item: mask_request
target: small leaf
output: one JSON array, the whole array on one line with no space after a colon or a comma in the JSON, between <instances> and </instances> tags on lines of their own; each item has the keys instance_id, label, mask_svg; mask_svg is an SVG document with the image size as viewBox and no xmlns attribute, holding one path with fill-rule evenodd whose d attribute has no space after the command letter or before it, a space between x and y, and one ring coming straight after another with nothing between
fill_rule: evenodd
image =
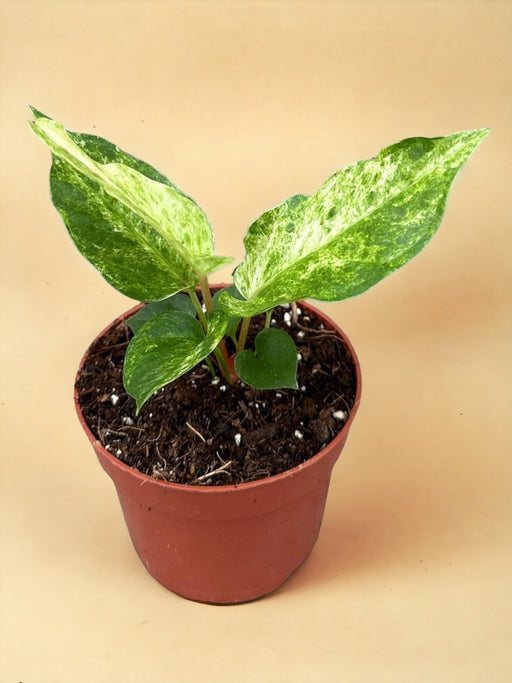
<instances>
[{"instance_id":1,"label":"small leaf","mask_svg":"<svg viewBox=\"0 0 512 683\"><path fill-rule=\"evenodd\" d=\"M181 376L196 365L213 351L224 334L228 321L228 316L221 311L213 311L207 316L208 332L206 336L196 318L182 312L173 311L160 314L146 322L135 334L128 347L125 358L123 381L127 392L135 398L138 412L150 396L160 388Z\"/></svg>"},{"instance_id":2,"label":"small leaf","mask_svg":"<svg viewBox=\"0 0 512 683\"><path fill-rule=\"evenodd\" d=\"M33 110L35 121L30 123L31 128L50 148L53 160L50 179L52 201L62 217L68 231L78 249L101 273L110 284L127 296L143 301L156 301L198 284L200 277L214 271L233 259L214 256L212 231L207 218L200 208L168 179L146 163L136 159L101 137L67 131L63 125Z\"/></svg>"},{"instance_id":3,"label":"small leaf","mask_svg":"<svg viewBox=\"0 0 512 683\"><path fill-rule=\"evenodd\" d=\"M267 328L258 333L255 340L255 352L244 350L238 353L235 358L235 368L240 379L249 385L258 389L298 388L296 377L298 357L294 341L286 332L275 328Z\"/></svg>"},{"instance_id":4,"label":"small leaf","mask_svg":"<svg viewBox=\"0 0 512 683\"><path fill-rule=\"evenodd\" d=\"M150 319L164 312L179 311L183 312L195 317L195 310L189 296L182 293L177 294L157 302L148 303L126 321L134 334L144 324Z\"/></svg>"},{"instance_id":5,"label":"small leaf","mask_svg":"<svg viewBox=\"0 0 512 683\"><path fill-rule=\"evenodd\" d=\"M222 308L231 315L252 316L280 304L310 297L326 301L338 301L360 294L406 263L428 243L441 222L449 191L456 174L478 145L489 133L488 128L461 132L438 138L413 138L404 140L381 151L377 157L347 166L336 173L312 196L298 195L261 215L250 227L244 239L246 256L235 272L234 282L246 301L238 301L225 292L218 299Z\"/></svg>"}]
</instances>

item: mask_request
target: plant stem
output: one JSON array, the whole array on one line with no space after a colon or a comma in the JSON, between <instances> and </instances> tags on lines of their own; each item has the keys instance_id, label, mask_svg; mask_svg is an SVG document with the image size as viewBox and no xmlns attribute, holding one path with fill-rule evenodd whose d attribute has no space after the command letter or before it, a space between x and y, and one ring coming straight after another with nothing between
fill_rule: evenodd
<instances>
[{"instance_id":1,"label":"plant stem","mask_svg":"<svg viewBox=\"0 0 512 683\"><path fill-rule=\"evenodd\" d=\"M201 323L206 334L208 327L206 317L198 297L194 289L187 290L190 297L195 310Z\"/></svg>"},{"instance_id":2,"label":"plant stem","mask_svg":"<svg viewBox=\"0 0 512 683\"><path fill-rule=\"evenodd\" d=\"M227 351L225 346L223 340L218 345L213 352L221 370L222 374L230 386L234 386L235 380L231 374L229 370L227 358Z\"/></svg>"},{"instance_id":3,"label":"plant stem","mask_svg":"<svg viewBox=\"0 0 512 683\"><path fill-rule=\"evenodd\" d=\"M270 326L271 318L273 310L274 309L269 309L265 314L265 326L264 324L265 329L269 328Z\"/></svg>"},{"instance_id":4,"label":"plant stem","mask_svg":"<svg viewBox=\"0 0 512 683\"><path fill-rule=\"evenodd\" d=\"M291 302L292 318L292 322L295 326L296 325L298 321L297 302Z\"/></svg>"},{"instance_id":5,"label":"plant stem","mask_svg":"<svg viewBox=\"0 0 512 683\"><path fill-rule=\"evenodd\" d=\"M214 308L213 300L211 296L210 290L207 278L208 277L204 275L200 277L199 282L203 298L206 308L208 312L213 310Z\"/></svg>"},{"instance_id":6,"label":"plant stem","mask_svg":"<svg viewBox=\"0 0 512 683\"><path fill-rule=\"evenodd\" d=\"M244 349L251 320L251 317L244 317L242 320L237 346L237 352L238 352Z\"/></svg>"},{"instance_id":7,"label":"plant stem","mask_svg":"<svg viewBox=\"0 0 512 683\"><path fill-rule=\"evenodd\" d=\"M229 356L223 338L214 350L213 353L218 363L222 374L230 386L234 386L234 380L230 372L228 362ZM207 319L195 290L191 288L188 292L195 310L206 334L208 333L208 326ZM200 284L201 290L207 311L212 311L214 307L206 276L200 277ZM209 364L210 372L212 372L213 368L208 357L205 361Z\"/></svg>"},{"instance_id":8,"label":"plant stem","mask_svg":"<svg viewBox=\"0 0 512 683\"><path fill-rule=\"evenodd\" d=\"M209 370L212 377L215 378L217 377L217 374L214 367L212 362L208 356L204 359L204 360Z\"/></svg>"}]
</instances>

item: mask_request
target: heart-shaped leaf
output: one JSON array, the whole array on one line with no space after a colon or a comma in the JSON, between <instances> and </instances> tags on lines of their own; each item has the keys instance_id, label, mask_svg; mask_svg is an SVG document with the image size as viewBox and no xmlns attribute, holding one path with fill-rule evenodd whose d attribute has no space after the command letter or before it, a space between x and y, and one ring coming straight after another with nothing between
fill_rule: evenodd
<instances>
[{"instance_id":1,"label":"heart-shaped leaf","mask_svg":"<svg viewBox=\"0 0 512 683\"><path fill-rule=\"evenodd\" d=\"M247 255L234 274L234 283L246 301L236 300L225 291L219 298L220 306L231 315L252 316L280 304L310 297L325 301L338 301L361 293L407 262L426 245L440 224L451 185L458 171L490 130L482 129L461 132L438 138L413 138L404 140L381 151L377 157L350 165L337 172L312 196L298 195L260 216L250 227L244 240Z\"/></svg>"},{"instance_id":2,"label":"heart-shaped leaf","mask_svg":"<svg viewBox=\"0 0 512 683\"><path fill-rule=\"evenodd\" d=\"M178 293L160 301L148 303L144 306L126 321L129 326L134 333L144 324L152 318L164 312L179 311L183 312L195 317L195 310L189 295L182 293Z\"/></svg>"},{"instance_id":3,"label":"heart-shaped leaf","mask_svg":"<svg viewBox=\"0 0 512 683\"><path fill-rule=\"evenodd\" d=\"M99 137L67 131L63 125L32 109L36 120L30 123L31 128L50 148L53 161L50 176L50 185L52 200L77 248L101 273L108 282L121 292L140 301L156 301L169 296L180 290L195 287L201 277L228 263L233 259L214 256L212 230L207 218L199 207L164 176L149 165L127 154L111 143Z\"/></svg>"},{"instance_id":4,"label":"heart-shaped leaf","mask_svg":"<svg viewBox=\"0 0 512 683\"><path fill-rule=\"evenodd\" d=\"M255 338L255 353L248 350L240 351L235 358L235 370L242 381L249 385L258 389L298 388L296 377L298 357L294 341L287 333L279 329L269 328L262 330Z\"/></svg>"},{"instance_id":5,"label":"heart-shaped leaf","mask_svg":"<svg viewBox=\"0 0 512 683\"><path fill-rule=\"evenodd\" d=\"M145 402L155 391L184 374L211 353L224 335L229 319L223 311L213 311L207 317L208 333L205 335L197 319L185 313L175 311L162 313L150 319L136 332L129 345L125 357L123 382L128 393L136 399L137 414Z\"/></svg>"}]
</instances>

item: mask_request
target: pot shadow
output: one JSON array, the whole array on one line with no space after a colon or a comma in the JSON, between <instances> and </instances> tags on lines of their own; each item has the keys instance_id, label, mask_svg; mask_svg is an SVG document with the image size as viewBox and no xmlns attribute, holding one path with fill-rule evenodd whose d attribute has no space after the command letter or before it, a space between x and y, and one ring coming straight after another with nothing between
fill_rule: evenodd
<instances>
[{"instance_id":1,"label":"pot shadow","mask_svg":"<svg viewBox=\"0 0 512 683\"><path fill-rule=\"evenodd\" d=\"M436 489L435 478L419 481L414 486L409 482L397 480L393 489L387 484L366 493L364 497L352 494L343 501L344 491L337 493L327 505L318 541L310 554L302 564L276 592L277 595L303 590L309 585L318 586L335 583L352 583L357 579L379 575L425 573L427 562L436 561L450 563L456 555L466 552L471 542L467 529L471 527L475 518L482 512L472 507L468 495L467 510L447 513L446 502L448 493L445 486ZM453 487L462 485L460 481L453 481Z\"/></svg>"}]
</instances>

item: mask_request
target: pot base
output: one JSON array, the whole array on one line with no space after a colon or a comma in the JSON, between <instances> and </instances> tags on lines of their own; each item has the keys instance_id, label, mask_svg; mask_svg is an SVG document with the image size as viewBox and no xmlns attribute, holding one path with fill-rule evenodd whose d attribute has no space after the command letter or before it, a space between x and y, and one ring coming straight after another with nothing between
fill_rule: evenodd
<instances>
[{"instance_id":1,"label":"pot base","mask_svg":"<svg viewBox=\"0 0 512 683\"><path fill-rule=\"evenodd\" d=\"M202 488L171 485L145 479L138 473L97 451L101 463L114 482L134 547L149 573L160 583L172 591L191 600L217 604L229 604L251 601L275 590L302 564L313 548L319 534L332 468L344 443L339 441L325 453L302 466L276 477L246 485Z\"/></svg>"}]
</instances>

